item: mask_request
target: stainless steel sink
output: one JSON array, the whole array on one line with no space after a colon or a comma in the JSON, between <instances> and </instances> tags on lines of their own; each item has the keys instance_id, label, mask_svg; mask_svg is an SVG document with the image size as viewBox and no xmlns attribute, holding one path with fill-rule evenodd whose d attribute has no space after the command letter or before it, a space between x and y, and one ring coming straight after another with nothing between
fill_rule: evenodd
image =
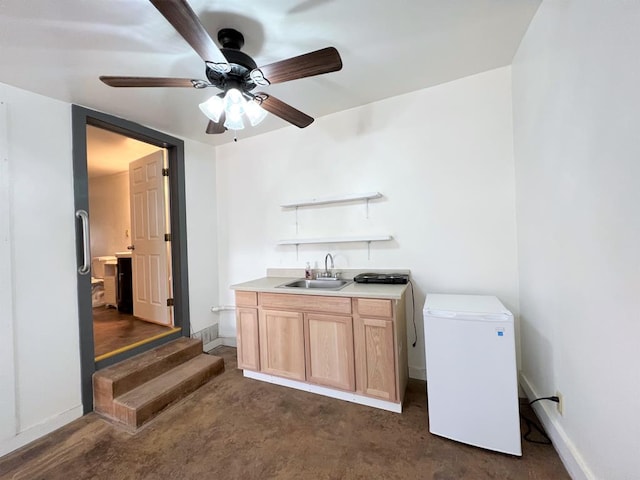
<instances>
[{"instance_id":1,"label":"stainless steel sink","mask_svg":"<svg viewBox=\"0 0 640 480\"><path fill-rule=\"evenodd\" d=\"M314 280L300 279L292 281L280 285L276 288L289 288L310 289L333 290L338 290L353 282L351 280L339 279L328 279L316 279Z\"/></svg>"}]
</instances>

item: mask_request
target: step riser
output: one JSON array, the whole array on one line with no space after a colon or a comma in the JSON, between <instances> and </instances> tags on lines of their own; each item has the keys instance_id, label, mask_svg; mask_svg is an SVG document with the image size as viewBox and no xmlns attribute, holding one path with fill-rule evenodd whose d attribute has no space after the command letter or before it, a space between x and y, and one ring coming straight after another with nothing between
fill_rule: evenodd
<instances>
[{"instance_id":1,"label":"step riser","mask_svg":"<svg viewBox=\"0 0 640 480\"><path fill-rule=\"evenodd\" d=\"M223 370L223 365L218 364L214 364L184 380L179 386L165 392L140 408L133 408L127 405L121 404L117 399L113 402L114 406L114 413L113 417L118 421L130 427L137 428L141 426L146 422L154 417L163 410L172 404L182 399L196 390L214 376Z\"/></svg>"},{"instance_id":2,"label":"step riser","mask_svg":"<svg viewBox=\"0 0 640 480\"><path fill-rule=\"evenodd\" d=\"M94 380L93 390L94 402L94 411L101 414L113 417L113 390L112 383L109 379Z\"/></svg>"},{"instance_id":3,"label":"step riser","mask_svg":"<svg viewBox=\"0 0 640 480\"><path fill-rule=\"evenodd\" d=\"M94 411L113 418L115 414L114 407L114 399L154 378L195 357L202 354L202 341L193 341L179 350L158 358L152 361L139 370L134 371L127 375L114 380L99 372L94 375Z\"/></svg>"}]
</instances>

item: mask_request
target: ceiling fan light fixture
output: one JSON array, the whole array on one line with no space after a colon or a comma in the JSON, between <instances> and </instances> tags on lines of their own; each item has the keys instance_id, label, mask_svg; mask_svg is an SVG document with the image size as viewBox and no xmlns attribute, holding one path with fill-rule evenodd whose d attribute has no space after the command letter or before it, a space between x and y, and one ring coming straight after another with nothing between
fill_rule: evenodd
<instances>
[{"instance_id":1,"label":"ceiling fan light fixture","mask_svg":"<svg viewBox=\"0 0 640 480\"><path fill-rule=\"evenodd\" d=\"M234 117L227 115L224 125L227 129L234 130L240 130L244 129L244 124L241 116L235 117Z\"/></svg>"},{"instance_id":2,"label":"ceiling fan light fixture","mask_svg":"<svg viewBox=\"0 0 640 480\"><path fill-rule=\"evenodd\" d=\"M210 120L206 130L207 134L219 134L224 132L223 124L232 128L245 128L241 117L245 114L253 127L261 122L266 114L263 110L299 128L305 128L313 122L313 118L274 97L264 93L254 95L250 93L256 86L266 86L342 70L342 61L339 53L335 47L328 47L260 66L247 54L241 51L244 44L244 35L233 28L224 28L218 31L218 46L189 4L189 0L150 0L153 5L204 62L206 80L183 78L124 76L99 76L101 81L110 87L171 87L204 89L213 86L222 92L198 106ZM253 106L247 107L247 100L257 102L258 107Z\"/></svg>"},{"instance_id":3,"label":"ceiling fan light fixture","mask_svg":"<svg viewBox=\"0 0 640 480\"><path fill-rule=\"evenodd\" d=\"M250 122L251 126L255 126L262 122L267 115L267 111L261 107L254 101L248 101L245 106L245 113L248 118Z\"/></svg>"},{"instance_id":4,"label":"ceiling fan light fixture","mask_svg":"<svg viewBox=\"0 0 640 480\"><path fill-rule=\"evenodd\" d=\"M239 119L245 111L246 100L242 94L239 90L235 88L231 88L225 94L223 102L224 106L224 110L228 118Z\"/></svg>"},{"instance_id":5,"label":"ceiling fan light fixture","mask_svg":"<svg viewBox=\"0 0 640 480\"><path fill-rule=\"evenodd\" d=\"M200 109L210 120L217 123L219 120L221 115L224 110L224 104L223 100L219 96L215 95L208 100L198 105Z\"/></svg>"}]
</instances>

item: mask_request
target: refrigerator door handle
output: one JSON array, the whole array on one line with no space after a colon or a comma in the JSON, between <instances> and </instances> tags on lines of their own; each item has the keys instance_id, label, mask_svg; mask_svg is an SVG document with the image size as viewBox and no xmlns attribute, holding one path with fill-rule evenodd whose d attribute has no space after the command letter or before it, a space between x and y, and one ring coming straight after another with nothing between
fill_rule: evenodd
<instances>
[{"instance_id":1,"label":"refrigerator door handle","mask_svg":"<svg viewBox=\"0 0 640 480\"><path fill-rule=\"evenodd\" d=\"M430 316L437 318L461 320L462 321L466 320L490 322L504 322L512 320L512 315L505 313L494 313L490 314L486 313L465 313L433 310L427 309L425 313Z\"/></svg>"},{"instance_id":2,"label":"refrigerator door handle","mask_svg":"<svg viewBox=\"0 0 640 480\"><path fill-rule=\"evenodd\" d=\"M434 317L447 318L455 318L458 314L455 312L446 311L434 310L427 309L426 312L429 315Z\"/></svg>"}]
</instances>

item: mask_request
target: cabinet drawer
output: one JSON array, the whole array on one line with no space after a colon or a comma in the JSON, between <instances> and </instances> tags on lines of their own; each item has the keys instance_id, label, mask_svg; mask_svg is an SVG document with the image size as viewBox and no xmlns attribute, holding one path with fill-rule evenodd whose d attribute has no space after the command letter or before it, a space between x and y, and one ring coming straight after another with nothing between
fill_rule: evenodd
<instances>
[{"instance_id":1,"label":"cabinet drawer","mask_svg":"<svg viewBox=\"0 0 640 480\"><path fill-rule=\"evenodd\" d=\"M236 299L236 306L257 306L257 292L240 291L236 291L235 295Z\"/></svg>"},{"instance_id":2,"label":"cabinet drawer","mask_svg":"<svg viewBox=\"0 0 640 480\"><path fill-rule=\"evenodd\" d=\"M387 317L392 318L392 301L387 299L364 299L360 298L355 300L356 308L357 313L362 316Z\"/></svg>"},{"instance_id":3,"label":"cabinet drawer","mask_svg":"<svg viewBox=\"0 0 640 480\"><path fill-rule=\"evenodd\" d=\"M290 309L298 311L347 314L351 314L351 299L343 297L335 297L307 295L283 294L259 293L260 306L264 307L282 309Z\"/></svg>"}]
</instances>

